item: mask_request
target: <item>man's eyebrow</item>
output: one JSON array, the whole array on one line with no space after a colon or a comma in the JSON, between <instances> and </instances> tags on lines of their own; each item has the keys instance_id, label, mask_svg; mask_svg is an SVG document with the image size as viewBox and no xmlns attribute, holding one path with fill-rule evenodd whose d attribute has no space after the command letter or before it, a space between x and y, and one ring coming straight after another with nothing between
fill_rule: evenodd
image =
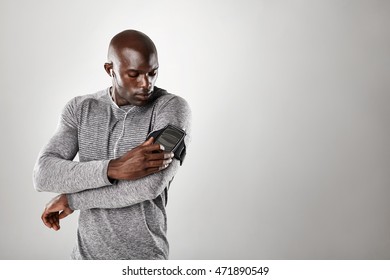
<instances>
[{"instance_id":1,"label":"man's eyebrow","mask_svg":"<svg viewBox=\"0 0 390 280\"><path fill-rule=\"evenodd\" d=\"M142 72L142 71L138 69L133 69L131 68L126 71L129 71ZM158 70L159 66L158 66L154 68L147 72L150 72Z\"/></svg>"}]
</instances>

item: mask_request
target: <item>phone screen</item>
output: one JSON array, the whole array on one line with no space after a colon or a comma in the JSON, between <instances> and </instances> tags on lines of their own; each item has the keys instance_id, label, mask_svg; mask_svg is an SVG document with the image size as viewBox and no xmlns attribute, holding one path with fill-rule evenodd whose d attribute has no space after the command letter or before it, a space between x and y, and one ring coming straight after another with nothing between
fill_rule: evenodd
<instances>
[{"instance_id":1,"label":"phone screen","mask_svg":"<svg viewBox=\"0 0 390 280\"><path fill-rule=\"evenodd\" d=\"M157 138L155 142L160 144L164 146L166 152L170 152L175 149L178 144L184 138L185 134L184 132L171 126L168 126Z\"/></svg>"}]
</instances>

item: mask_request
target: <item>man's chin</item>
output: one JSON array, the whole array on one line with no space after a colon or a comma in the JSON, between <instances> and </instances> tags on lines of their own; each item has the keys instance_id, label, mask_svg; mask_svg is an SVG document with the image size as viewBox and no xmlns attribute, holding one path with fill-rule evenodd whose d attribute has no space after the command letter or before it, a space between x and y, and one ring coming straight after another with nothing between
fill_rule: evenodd
<instances>
[{"instance_id":1,"label":"man's chin","mask_svg":"<svg viewBox=\"0 0 390 280\"><path fill-rule=\"evenodd\" d=\"M132 100L134 101L130 103L133 105L138 106L144 106L148 104L149 103L149 99L143 100L136 99L134 100Z\"/></svg>"},{"instance_id":2,"label":"man's chin","mask_svg":"<svg viewBox=\"0 0 390 280\"><path fill-rule=\"evenodd\" d=\"M152 97L152 93L148 94L139 94L135 95L133 104L137 106L143 106L147 104L151 98Z\"/></svg>"}]
</instances>

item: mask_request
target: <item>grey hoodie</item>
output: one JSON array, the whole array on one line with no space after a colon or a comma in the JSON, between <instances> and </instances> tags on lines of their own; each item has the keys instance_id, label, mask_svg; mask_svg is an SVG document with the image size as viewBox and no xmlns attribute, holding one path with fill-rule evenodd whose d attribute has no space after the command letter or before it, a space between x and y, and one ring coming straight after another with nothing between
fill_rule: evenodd
<instances>
[{"instance_id":1,"label":"grey hoodie","mask_svg":"<svg viewBox=\"0 0 390 280\"><path fill-rule=\"evenodd\" d=\"M109 161L120 156L144 142L148 134L171 124L178 126L187 132L185 142L187 146L190 139L191 111L186 101L182 98L155 87L151 100L147 105L140 107L130 105L119 107L113 102L109 94L109 88L93 94L76 97L69 101L62 112L57 131L40 153L33 172L33 179L35 190L59 193L66 193L70 208L80 211L77 238L77 242L71 256L74 259L167 259L169 250L166 234L167 228L166 204L169 184L173 179L179 167L179 161L175 159L167 168L159 172L137 180L120 180L111 184L107 176L107 169ZM78 152L79 162L73 160Z\"/></svg>"}]
</instances>

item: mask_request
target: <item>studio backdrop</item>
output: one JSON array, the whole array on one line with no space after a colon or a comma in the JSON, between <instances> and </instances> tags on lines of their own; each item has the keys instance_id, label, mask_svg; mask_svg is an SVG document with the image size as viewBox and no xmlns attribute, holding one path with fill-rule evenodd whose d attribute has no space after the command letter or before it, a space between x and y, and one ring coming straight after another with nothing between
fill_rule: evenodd
<instances>
[{"instance_id":1,"label":"studio backdrop","mask_svg":"<svg viewBox=\"0 0 390 280\"><path fill-rule=\"evenodd\" d=\"M0 259L68 259L76 239L78 211L62 221L62 230L55 232L44 227L40 219L44 206L55 194L35 192L32 182L32 171L39 152L55 131L62 107L74 96L92 93L110 86L110 79L104 71L108 43L112 36L125 29L137 29L149 35L156 44L159 54L160 71L156 85L185 98L193 111L193 136L186 160L171 185L168 204L168 233L171 259L390 259L390 253L390 62L390 2L385 0L275 1L260 0L222 1L98 1L6 0L0 2L0 112L1 116Z\"/></svg>"}]
</instances>

